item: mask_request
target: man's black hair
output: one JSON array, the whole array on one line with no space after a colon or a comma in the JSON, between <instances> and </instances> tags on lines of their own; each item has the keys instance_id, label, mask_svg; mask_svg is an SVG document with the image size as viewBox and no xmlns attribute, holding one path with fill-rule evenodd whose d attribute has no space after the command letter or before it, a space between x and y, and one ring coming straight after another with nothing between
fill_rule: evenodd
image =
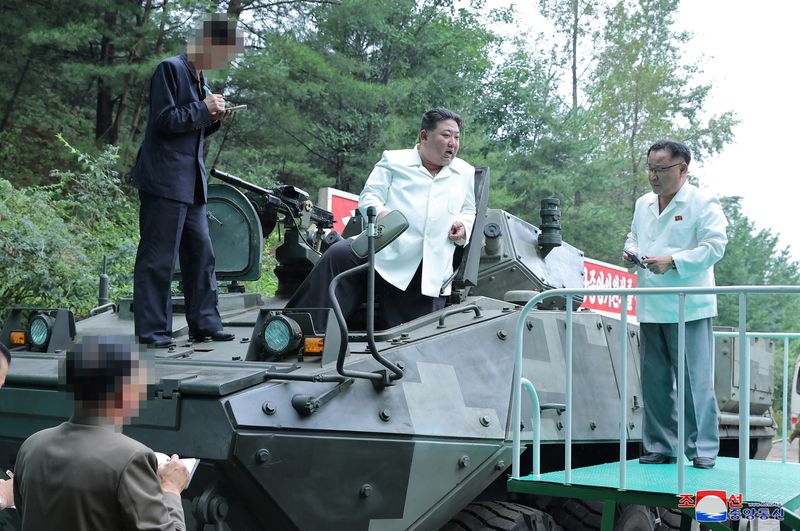
<instances>
[{"instance_id":1,"label":"man's black hair","mask_svg":"<svg viewBox=\"0 0 800 531\"><path fill-rule=\"evenodd\" d=\"M8 348L1 342L0 343L0 355L1 355L5 358L8 365L10 365L11 361L11 354Z\"/></svg>"},{"instance_id":2,"label":"man's black hair","mask_svg":"<svg viewBox=\"0 0 800 531\"><path fill-rule=\"evenodd\" d=\"M122 391L123 385L129 382L139 366L138 347L131 336L87 336L68 351L65 357L61 380L67 391L72 393L76 401L85 404L102 404L111 399L118 393Z\"/></svg>"},{"instance_id":3,"label":"man's black hair","mask_svg":"<svg viewBox=\"0 0 800 531\"><path fill-rule=\"evenodd\" d=\"M226 16L214 14L211 20L204 21L203 26L203 32L204 36L211 36L212 45L227 46L232 46L237 45L237 35L235 22L229 21Z\"/></svg>"},{"instance_id":4,"label":"man's black hair","mask_svg":"<svg viewBox=\"0 0 800 531\"><path fill-rule=\"evenodd\" d=\"M688 147L683 143L676 141L667 139L663 139L656 142L650 147L647 153L648 159L651 152L655 151L668 150L673 158L681 157L687 165L691 162L691 153Z\"/></svg>"},{"instance_id":5,"label":"man's black hair","mask_svg":"<svg viewBox=\"0 0 800 531\"><path fill-rule=\"evenodd\" d=\"M456 122L460 130L463 129L463 122L461 117L457 114L447 109L441 108L436 108L429 110L423 114L421 123L420 130L425 130L431 132L435 130L439 122L450 119Z\"/></svg>"}]
</instances>

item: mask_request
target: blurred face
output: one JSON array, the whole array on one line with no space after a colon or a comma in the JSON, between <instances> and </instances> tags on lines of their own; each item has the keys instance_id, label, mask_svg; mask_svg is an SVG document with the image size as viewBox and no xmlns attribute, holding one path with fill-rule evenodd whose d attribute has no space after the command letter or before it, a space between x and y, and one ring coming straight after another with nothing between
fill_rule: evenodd
<instances>
[{"instance_id":1,"label":"blurred face","mask_svg":"<svg viewBox=\"0 0 800 531\"><path fill-rule=\"evenodd\" d=\"M8 363L5 357L0 353L0 389L4 385L6 377L8 373L9 367Z\"/></svg>"},{"instance_id":2,"label":"blurred face","mask_svg":"<svg viewBox=\"0 0 800 531\"><path fill-rule=\"evenodd\" d=\"M187 48L188 57L198 70L217 69L226 66L238 52L236 46L232 45L215 45L211 43L212 39L209 36L197 42L189 44Z\"/></svg>"},{"instance_id":3,"label":"blurred face","mask_svg":"<svg viewBox=\"0 0 800 531\"><path fill-rule=\"evenodd\" d=\"M236 31L235 24L231 22L227 22L227 30L223 27L224 23L217 21L213 22L207 18L197 25L194 36L187 44L187 52L189 59L198 70L225 68L237 54L243 51L243 38L240 31ZM225 32L224 41L235 34L235 44L215 44L211 34L216 31Z\"/></svg>"},{"instance_id":4,"label":"blurred face","mask_svg":"<svg viewBox=\"0 0 800 531\"><path fill-rule=\"evenodd\" d=\"M147 394L148 376L147 368L141 364L132 374L129 381L123 384L121 409L120 407L117 417L118 423L129 424L132 419L138 416L142 401L146 399Z\"/></svg>"},{"instance_id":5,"label":"blurred face","mask_svg":"<svg viewBox=\"0 0 800 531\"><path fill-rule=\"evenodd\" d=\"M455 120L449 119L438 122L435 131L421 130L420 135L419 152L423 162L427 165L439 166L439 167L447 165L456 157L460 146L460 131L458 125Z\"/></svg>"},{"instance_id":6,"label":"blurred face","mask_svg":"<svg viewBox=\"0 0 800 531\"><path fill-rule=\"evenodd\" d=\"M233 59L237 52L236 46L232 45L214 45L210 37L204 38L203 55L204 68L213 69L217 69L225 66Z\"/></svg>"},{"instance_id":7,"label":"blurred face","mask_svg":"<svg viewBox=\"0 0 800 531\"><path fill-rule=\"evenodd\" d=\"M680 157L674 158L668 150L651 151L648 160L648 178L654 194L667 198L671 198L678 192L685 182L688 169L688 165Z\"/></svg>"}]
</instances>

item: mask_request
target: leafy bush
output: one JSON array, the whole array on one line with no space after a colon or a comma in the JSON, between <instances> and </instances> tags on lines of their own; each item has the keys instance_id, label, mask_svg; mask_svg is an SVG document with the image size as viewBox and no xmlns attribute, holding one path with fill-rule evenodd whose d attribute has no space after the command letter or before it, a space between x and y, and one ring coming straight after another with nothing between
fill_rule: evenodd
<instances>
[{"instance_id":1,"label":"leafy bush","mask_svg":"<svg viewBox=\"0 0 800 531\"><path fill-rule=\"evenodd\" d=\"M136 206L120 187L119 175L116 170L117 148L108 145L97 157L80 152L59 135L58 139L80 165L80 171L54 170L50 175L57 180L55 184L15 189L8 180L0 179L0 278L4 279L0 287L0 308L21 304L54 307L68 307L83 316L97 303L97 282L103 259L107 256L112 298L131 291L131 275L137 242Z\"/></svg>"}]
</instances>

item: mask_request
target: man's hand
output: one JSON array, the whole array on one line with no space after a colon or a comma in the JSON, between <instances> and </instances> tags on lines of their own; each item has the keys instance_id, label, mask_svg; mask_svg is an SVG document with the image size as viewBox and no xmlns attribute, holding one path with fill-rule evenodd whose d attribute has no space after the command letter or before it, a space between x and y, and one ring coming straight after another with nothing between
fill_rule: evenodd
<instances>
[{"instance_id":1,"label":"man's hand","mask_svg":"<svg viewBox=\"0 0 800 531\"><path fill-rule=\"evenodd\" d=\"M466 232L465 227L461 221L455 221L452 225L448 234L448 238L452 241L455 241L463 239L466 237Z\"/></svg>"},{"instance_id":2,"label":"man's hand","mask_svg":"<svg viewBox=\"0 0 800 531\"><path fill-rule=\"evenodd\" d=\"M186 488L189 477L189 471L185 465L180 461L177 454L172 454L170 461L159 466L157 473L161 487L164 492L171 492L180 496L181 492Z\"/></svg>"},{"instance_id":3,"label":"man's hand","mask_svg":"<svg viewBox=\"0 0 800 531\"><path fill-rule=\"evenodd\" d=\"M14 505L13 484L13 474L9 469L6 473L10 479L8 480L0 480L0 511Z\"/></svg>"},{"instance_id":4,"label":"man's hand","mask_svg":"<svg viewBox=\"0 0 800 531\"><path fill-rule=\"evenodd\" d=\"M638 258L638 250L634 248L627 248L623 250L622 256L623 264L627 267L632 267L635 265L640 265L634 260Z\"/></svg>"},{"instance_id":5,"label":"man's hand","mask_svg":"<svg viewBox=\"0 0 800 531\"><path fill-rule=\"evenodd\" d=\"M629 268L634 266L634 262L631 259L627 254L623 252L621 256L624 265Z\"/></svg>"},{"instance_id":6,"label":"man's hand","mask_svg":"<svg viewBox=\"0 0 800 531\"><path fill-rule=\"evenodd\" d=\"M646 256L641 259L643 263L647 268L647 269L656 274L663 274L673 268L673 258L670 256L656 256L652 257Z\"/></svg>"},{"instance_id":7,"label":"man's hand","mask_svg":"<svg viewBox=\"0 0 800 531\"><path fill-rule=\"evenodd\" d=\"M220 94L211 94L203 100L210 114L224 112L225 105L225 101L224 97Z\"/></svg>"},{"instance_id":8,"label":"man's hand","mask_svg":"<svg viewBox=\"0 0 800 531\"><path fill-rule=\"evenodd\" d=\"M223 121L232 115L234 111L225 110L225 100L223 96L219 94L212 94L203 99L213 121Z\"/></svg>"}]
</instances>

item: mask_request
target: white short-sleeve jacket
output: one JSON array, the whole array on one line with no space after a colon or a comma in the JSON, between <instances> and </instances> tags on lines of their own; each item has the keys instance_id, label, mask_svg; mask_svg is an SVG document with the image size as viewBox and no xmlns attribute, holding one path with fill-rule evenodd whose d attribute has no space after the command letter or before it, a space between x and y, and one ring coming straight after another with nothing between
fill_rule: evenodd
<instances>
[{"instance_id":1,"label":"white short-sleeve jacket","mask_svg":"<svg viewBox=\"0 0 800 531\"><path fill-rule=\"evenodd\" d=\"M400 289L406 289L421 262L423 263L421 289L422 294L433 297L439 296L442 285L452 273L452 262L455 245L466 245L466 240L455 242L449 240L448 233L454 221L464 223L468 239L475 219L474 167L457 157L434 176L424 167L416 147L412 149L386 151L371 173L359 198L359 208L366 220L366 211L369 206L375 206L378 214L385 210L400 210L409 221L409 228L394 241L376 255L376 270L387 281ZM450 294L449 284L442 294Z\"/></svg>"},{"instance_id":2,"label":"white short-sleeve jacket","mask_svg":"<svg viewBox=\"0 0 800 531\"><path fill-rule=\"evenodd\" d=\"M727 221L718 198L686 182L664 210L659 214L658 196L651 192L639 198L636 203L631 229L625 244L625 249L636 249L639 256L672 256L677 267L662 274L656 274L637 267L637 287L664 287L715 286L713 265L722 258L727 242L726 228ZM636 297L637 319L644 323L678 323L678 295L649 295ZM685 320L689 321L717 316L716 295L693 295L686 297Z\"/></svg>"}]
</instances>

